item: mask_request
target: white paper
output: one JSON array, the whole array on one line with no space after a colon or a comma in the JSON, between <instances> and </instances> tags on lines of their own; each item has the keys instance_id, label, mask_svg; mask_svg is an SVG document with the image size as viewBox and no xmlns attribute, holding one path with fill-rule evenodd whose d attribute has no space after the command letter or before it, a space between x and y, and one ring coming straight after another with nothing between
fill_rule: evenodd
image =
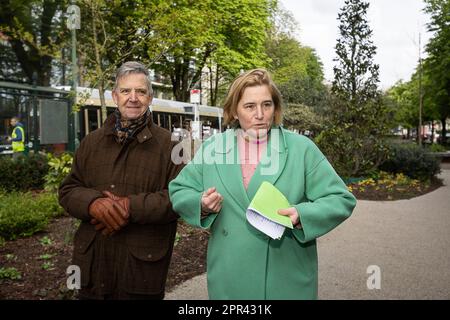
<instances>
[{"instance_id":1,"label":"white paper","mask_svg":"<svg viewBox=\"0 0 450 320\"><path fill-rule=\"evenodd\" d=\"M273 239L280 239L284 232L285 228L284 226L274 222L268 219L260 214L256 211L249 208L246 212L247 219L252 226L264 233Z\"/></svg>"}]
</instances>

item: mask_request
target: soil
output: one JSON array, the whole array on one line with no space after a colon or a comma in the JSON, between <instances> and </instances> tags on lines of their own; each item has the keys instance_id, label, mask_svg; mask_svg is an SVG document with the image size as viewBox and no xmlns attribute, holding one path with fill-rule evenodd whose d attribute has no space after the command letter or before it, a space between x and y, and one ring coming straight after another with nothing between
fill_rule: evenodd
<instances>
[{"instance_id":1,"label":"soil","mask_svg":"<svg viewBox=\"0 0 450 320\"><path fill-rule=\"evenodd\" d=\"M69 216L63 216L49 224L46 232L39 232L30 237L10 241L0 244L0 268L15 268L21 273L21 279L0 279L0 299L37 300L58 300L75 299L77 294L72 290L68 290L66 283L67 278L66 271L71 262L73 236L76 230L76 219ZM178 228L177 235L166 285L166 291L183 282L195 276L206 272L206 248L209 235L208 231L193 228L180 221Z\"/></svg>"},{"instance_id":2,"label":"soil","mask_svg":"<svg viewBox=\"0 0 450 320\"><path fill-rule=\"evenodd\" d=\"M54 220L48 227L46 231L37 233L30 237L0 243L0 268L14 267L21 273L21 279L0 279L0 299L38 300L75 299L74 291L66 289L66 268L71 264L72 244L73 236L76 229L76 220L69 216L64 216ZM189 279L206 271L206 249L209 235L208 231L193 228L180 221L166 286L166 291L169 291L177 285ZM407 187L400 190L395 189L390 191L382 189L376 190L368 186L363 193L354 190L355 196L361 200L395 200L415 197L429 192L439 188L442 184L441 180L435 179L428 185L423 185L420 189Z\"/></svg>"},{"instance_id":3,"label":"soil","mask_svg":"<svg viewBox=\"0 0 450 320\"><path fill-rule=\"evenodd\" d=\"M429 183L422 183L417 187L409 185L410 186L400 186L396 187L392 190L388 190L385 186L365 186L363 192L359 191L353 184L353 188L352 192L358 200L390 201L397 200L405 199L409 199L431 192L435 190L443 185L442 180L437 178L433 178Z\"/></svg>"}]
</instances>

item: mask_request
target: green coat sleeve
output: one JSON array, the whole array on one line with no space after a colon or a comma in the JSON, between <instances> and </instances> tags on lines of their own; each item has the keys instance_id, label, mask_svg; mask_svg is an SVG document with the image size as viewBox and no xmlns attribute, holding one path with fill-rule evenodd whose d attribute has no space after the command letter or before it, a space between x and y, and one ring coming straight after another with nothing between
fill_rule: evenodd
<instances>
[{"instance_id":1,"label":"green coat sleeve","mask_svg":"<svg viewBox=\"0 0 450 320\"><path fill-rule=\"evenodd\" d=\"M311 241L329 232L350 216L356 204L356 199L348 190L345 184L335 171L326 158L322 156L320 161L305 175L305 193L306 197L309 201L298 204L294 206L299 214L302 227L301 229L294 229L294 235L299 242L304 243Z\"/></svg>"},{"instance_id":2,"label":"green coat sleeve","mask_svg":"<svg viewBox=\"0 0 450 320\"><path fill-rule=\"evenodd\" d=\"M204 191L203 178L203 149L204 143L197 153L192 161L184 167L178 176L169 183L169 195L174 211L178 213L182 219L191 225L202 228L209 228L217 216L217 214L210 214L208 217L201 219L201 196Z\"/></svg>"}]
</instances>

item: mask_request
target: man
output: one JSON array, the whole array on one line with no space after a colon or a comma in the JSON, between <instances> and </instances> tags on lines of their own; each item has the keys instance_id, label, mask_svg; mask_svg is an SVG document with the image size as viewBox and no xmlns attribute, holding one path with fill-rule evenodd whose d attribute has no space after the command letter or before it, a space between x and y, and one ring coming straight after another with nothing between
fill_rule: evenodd
<instances>
[{"instance_id":1,"label":"man","mask_svg":"<svg viewBox=\"0 0 450 320\"><path fill-rule=\"evenodd\" d=\"M103 127L91 133L83 139L75 155L71 172L61 185L59 191L59 202L69 214L81 220L81 224L74 238L73 264L81 268L81 282L80 299L163 299L166 279L174 242L178 217L172 210L168 195L168 184L182 169L171 161L171 152L175 143L171 141L171 134L166 130L154 124L149 109L152 99L152 90L148 70L139 62L126 62L117 71L115 84L112 95L118 109L106 119Z\"/></svg>"},{"instance_id":2,"label":"man","mask_svg":"<svg viewBox=\"0 0 450 320\"><path fill-rule=\"evenodd\" d=\"M24 154L25 146L25 132L23 128L23 124L20 122L18 117L13 117L10 121L11 126L14 127L12 134L7 140L12 142L13 155L13 159L17 159L19 157Z\"/></svg>"}]
</instances>

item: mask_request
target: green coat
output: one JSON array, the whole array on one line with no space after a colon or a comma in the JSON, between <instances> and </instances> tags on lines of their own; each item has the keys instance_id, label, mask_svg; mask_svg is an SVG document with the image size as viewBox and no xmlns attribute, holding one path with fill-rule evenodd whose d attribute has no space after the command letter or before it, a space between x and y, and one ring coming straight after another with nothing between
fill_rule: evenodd
<instances>
[{"instance_id":1,"label":"green coat","mask_svg":"<svg viewBox=\"0 0 450 320\"><path fill-rule=\"evenodd\" d=\"M259 163L247 189L244 188L238 156L236 135L234 130L228 130L224 133L216 135L204 142L194 158L169 185L169 194L175 211L189 224L203 228L210 228L211 234L208 245L207 260L207 275L209 298L214 299L316 299L318 287L318 267L316 239L330 231L350 216L356 204L356 200L321 152L310 139L281 128L272 128L266 152ZM246 219L246 210L262 181L268 181L276 186L299 212L302 229L286 230L281 240L273 240L250 225ZM211 187L215 187L224 199L221 211L201 220L200 213L201 193Z\"/></svg>"}]
</instances>

